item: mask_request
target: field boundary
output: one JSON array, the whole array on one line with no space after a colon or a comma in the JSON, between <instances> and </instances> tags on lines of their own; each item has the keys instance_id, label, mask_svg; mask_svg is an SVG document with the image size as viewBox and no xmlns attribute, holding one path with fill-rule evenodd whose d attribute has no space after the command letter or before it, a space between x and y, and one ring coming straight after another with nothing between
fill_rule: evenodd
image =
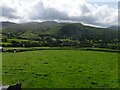
<instances>
[{"instance_id":1,"label":"field boundary","mask_svg":"<svg viewBox=\"0 0 120 90\"><path fill-rule=\"evenodd\" d=\"M101 50L95 49L97 50L93 49L85 49L83 50L90 51L95 51L108 52L113 52L120 53L120 51L116 51L108 50Z\"/></svg>"},{"instance_id":2,"label":"field boundary","mask_svg":"<svg viewBox=\"0 0 120 90\"><path fill-rule=\"evenodd\" d=\"M108 52L120 53L120 51L118 50L111 50L107 49L109 50L99 49L85 48L40 48L42 49L38 48L40 49L36 48L37 49L33 48L27 48L25 49L4 49L0 51L3 52L15 52L13 53L17 52L21 52L30 51L43 50L76 50L89 51L95 51Z\"/></svg>"}]
</instances>

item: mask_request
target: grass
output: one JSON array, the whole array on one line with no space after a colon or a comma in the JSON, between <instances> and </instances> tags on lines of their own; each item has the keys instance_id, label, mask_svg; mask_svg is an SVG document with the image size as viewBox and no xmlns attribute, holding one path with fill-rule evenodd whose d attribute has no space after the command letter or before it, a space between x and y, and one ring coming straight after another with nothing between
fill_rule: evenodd
<instances>
[{"instance_id":1,"label":"grass","mask_svg":"<svg viewBox=\"0 0 120 90\"><path fill-rule=\"evenodd\" d=\"M17 41L28 41L30 40L22 39L8 39L7 38L8 42Z\"/></svg>"},{"instance_id":2,"label":"grass","mask_svg":"<svg viewBox=\"0 0 120 90\"><path fill-rule=\"evenodd\" d=\"M2 83L2 72L1 74L2 70L2 53L0 51L0 87Z\"/></svg>"},{"instance_id":3,"label":"grass","mask_svg":"<svg viewBox=\"0 0 120 90\"><path fill-rule=\"evenodd\" d=\"M26 50L38 49L49 50L57 50L55 49L64 50L62 49L68 50L72 50L77 49L79 48L71 47L4 47L5 51L6 49L10 50L14 49L19 50L23 49L21 50L25 49Z\"/></svg>"},{"instance_id":4,"label":"grass","mask_svg":"<svg viewBox=\"0 0 120 90\"><path fill-rule=\"evenodd\" d=\"M11 43L7 42L0 42L1 46L2 44L7 45L11 45Z\"/></svg>"},{"instance_id":5,"label":"grass","mask_svg":"<svg viewBox=\"0 0 120 90\"><path fill-rule=\"evenodd\" d=\"M106 51L120 51L120 49L115 49L103 48L98 48L86 47L87 48L82 48L80 49L87 50L100 50L103 51L101 50Z\"/></svg>"},{"instance_id":6,"label":"grass","mask_svg":"<svg viewBox=\"0 0 120 90\"><path fill-rule=\"evenodd\" d=\"M69 47L4 47L3 50L6 50L13 51L15 48L17 52L18 50L18 52L22 50L28 51L28 50L32 51L33 50L82 50L95 51L101 51L106 52L104 51L111 52L120 52L120 50L119 49L115 49L101 48L97 48L87 47L83 48Z\"/></svg>"},{"instance_id":7,"label":"grass","mask_svg":"<svg viewBox=\"0 0 120 90\"><path fill-rule=\"evenodd\" d=\"M28 49L24 47L3 47L4 49L9 49L10 51L11 49ZM29 48L28 48L29 49Z\"/></svg>"},{"instance_id":8,"label":"grass","mask_svg":"<svg viewBox=\"0 0 120 90\"><path fill-rule=\"evenodd\" d=\"M73 50L40 50L38 51L20 52L16 53L12 53L6 52L2 54L3 62L2 68L3 70L2 74L3 76L3 83L10 85L14 84L19 82L22 83L22 88L70 88L117 88L118 86L118 53L102 52Z\"/></svg>"}]
</instances>

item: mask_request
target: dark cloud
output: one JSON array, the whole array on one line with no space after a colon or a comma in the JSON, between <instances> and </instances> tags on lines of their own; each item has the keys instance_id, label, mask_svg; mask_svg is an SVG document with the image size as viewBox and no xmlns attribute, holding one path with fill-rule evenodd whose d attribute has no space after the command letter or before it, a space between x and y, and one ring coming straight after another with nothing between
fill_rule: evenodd
<instances>
[{"instance_id":1,"label":"dark cloud","mask_svg":"<svg viewBox=\"0 0 120 90\"><path fill-rule=\"evenodd\" d=\"M85 4L81 6L80 5L80 9L83 15L84 14L91 12L90 11L89 9L86 5L86 4Z\"/></svg>"},{"instance_id":2,"label":"dark cloud","mask_svg":"<svg viewBox=\"0 0 120 90\"><path fill-rule=\"evenodd\" d=\"M15 9L5 6L1 6L2 10L2 12L1 16L4 17L11 19L16 19L21 18L19 16L15 15L16 11Z\"/></svg>"},{"instance_id":3,"label":"dark cloud","mask_svg":"<svg viewBox=\"0 0 120 90\"><path fill-rule=\"evenodd\" d=\"M120 0L118 3L118 25L120 26ZM120 27L118 28L120 29Z\"/></svg>"},{"instance_id":4,"label":"dark cloud","mask_svg":"<svg viewBox=\"0 0 120 90\"><path fill-rule=\"evenodd\" d=\"M120 0L118 3L118 9L120 9Z\"/></svg>"},{"instance_id":5,"label":"dark cloud","mask_svg":"<svg viewBox=\"0 0 120 90\"><path fill-rule=\"evenodd\" d=\"M69 17L69 20L78 22L82 22L86 24L90 24L100 26L105 26L103 27L108 26L106 24L97 22L97 18L90 16L86 16L82 15L84 16L74 17Z\"/></svg>"},{"instance_id":6,"label":"dark cloud","mask_svg":"<svg viewBox=\"0 0 120 90\"><path fill-rule=\"evenodd\" d=\"M88 16L78 16L76 17L70 17L68 18L72 21L76 21L79 22L79 21L84 23L93 24L93 23L96 24L94 23L96 20L96 18L92 17L91 18Z\"/></svg>"},{"instance_id":7,"label":"dark cloud","mask_svg":"<svg viewBox=\"0 0 120 90\"><path fill-rule=\"evenodd\" d=\"M98 25L99 26L100 25L105 26L105 24L103 24L96 22L97 20L97 18L92 16L87 16L83 14L85 14L90 12L88 7L85 5L81 7L80 7L82 11L81 11L83 15L82 16L69 16L68 13L62 12L59 11L54 8L47 8L49 7L45 8L42 2L39 2L38 4L34 6L34 10L33 14L31 14L30 18L33 20L62 20L62 21L66 20L78 22L82 22L88 24Z\"/></svg>"},{"instance_id":8,"label":"dark cloud","mask_svg":"<svg viewBox=\"0 0 120 90\"><path fill-rule=\"evenodd\" d=\"M54 8L45 8L43 4L44 3L39 2L41 3L38 3L34 8L35 12L31 17L31 19L38 20L36 19L45 20L69 20L69 18L67 14L63 12L61 12L57 10Z\"/></svg>"}]
</instances>

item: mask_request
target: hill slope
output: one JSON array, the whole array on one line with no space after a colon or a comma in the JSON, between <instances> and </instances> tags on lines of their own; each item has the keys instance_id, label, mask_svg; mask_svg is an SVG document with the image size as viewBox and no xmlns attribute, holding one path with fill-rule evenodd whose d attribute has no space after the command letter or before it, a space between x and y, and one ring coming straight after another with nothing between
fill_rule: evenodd
<instances>
[{"instance_id":1,"label":"hill slope","mask_svg":"<svg viewBox=\"0 0 120 90\"><path fill-rule=\"evenodd\" d=\"M108 27L108 29L114 30L118 30L119 27L117 26L110 26L112 27Z\"/></svg>"},{"instance_id":2,"label":"hill slope","mask_svg":"<svg viewBox=\"0 0 120 90\"><path fill-rule=\"evenodd\" d=\"M28 35L32 35L39 38L41 35L45 35L54 36L62 38L66 38L81 39L81 40L84 39L107 39L111 40L109 39L114 39L118 38L118 34L116 33L119 33L115 30L112 30L104 28L98 28L89 26L85 26L80 23L59 23L51 21L46 21L46 22L30 24L21 24L9 23L5 25L4 23L6 22L3 22L3 32L1 33L5 34L10 35L8 36L19 38L27 38L27 39L32 38L32 37Z\"/></svg>"}]
</instances>

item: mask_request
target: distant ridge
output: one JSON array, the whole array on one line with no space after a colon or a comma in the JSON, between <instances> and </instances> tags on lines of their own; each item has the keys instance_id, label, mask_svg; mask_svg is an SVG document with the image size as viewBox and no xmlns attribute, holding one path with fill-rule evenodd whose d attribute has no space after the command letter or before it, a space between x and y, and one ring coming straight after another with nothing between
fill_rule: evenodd
<instances>
[{"instance_id":1,"label":"distant ridge","mask_svg":"<svg viewBox=\"0 0 120 90\"><path fill-rule=\"evenodd\" d=\"M111 26L109 27L108 28L108 29L117 30L118 30L119 27L117 26Z\"/></svg>"},{"instance_id":2,"label":"distant ridge","mask_svg":"<svg viewBox=\"0 0 120 90\"><path fill-rule=\"evenodd\" d=\"M118 34L117 30L114 30L106 28L99 28L97 27L84 25L80 23L61 23L53 21L46 21L42 22L31 22L27 24L19 24L11 22L2 22L3 25L2 32L4 35L9 35L9 36L13 35L13 37L15 36L19 38L34 39L39 39L39 36L44 35L55 36L58 38L62 38L62 37L66 38L79 39L83 40L86 39L90 39L94 40L95 38L95 40L102 39L109 39L118 38Z\"/></svg>"},{"instance_id":3,"label":"distant ridge","mask_svg":"<svg viewBox=\"0 0 120 90\"><path fill-rule=\"evenodd\" d=\"M55 25L59 24L55 21L45 21L38 24L47 25Z\"/></svg>"},{"instance_id":4,"label":"distant ridge","mask_svg":"<svg viewBox=\"0 0 120 90\"><path fill-rule=\"evenodd\" d=\"M38 22L29 22L25 23L21 23L24 24L29 24L27 25L32 24L38 24Z\"/></svg>"},{"instance_id":5,"label":"distant ridge","mask_svg":"<svg viewBox=\"0 0 120 90\"><path fill-rule=\"evenodd\" d=\"M0 25L2 25L2 27L6 27L15 25L19 25L17 23L6 21L2 22L0 22Z\"/></svg>"}]
</instances>

